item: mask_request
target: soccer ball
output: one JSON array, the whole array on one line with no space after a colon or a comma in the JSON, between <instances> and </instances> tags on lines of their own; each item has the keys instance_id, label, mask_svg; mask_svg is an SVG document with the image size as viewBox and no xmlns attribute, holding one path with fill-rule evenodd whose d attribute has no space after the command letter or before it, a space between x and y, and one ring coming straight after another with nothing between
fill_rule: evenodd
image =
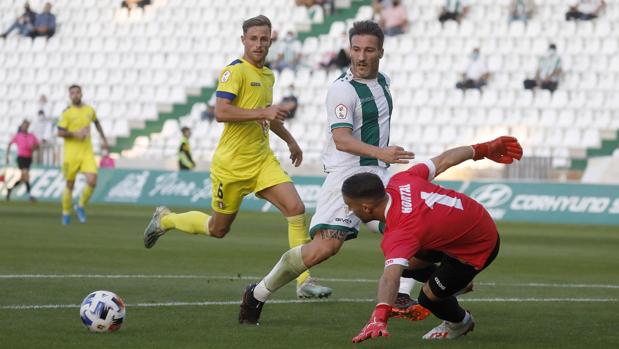
<instances>
[{"instance_id":1,"label":"soccer ball","mask_svg":"<svg viewBox=\"0 0 619 349\"><path fill-rule=\"evenodd\" d=\"M113 332L118 330L122 325L125 315L125 306L123 301L119 296L114 293L109 291L100 290L90 293L83 301L80 308L80 316L83 323L90 331L97 332Z\"/></svg>"}]
</instances>

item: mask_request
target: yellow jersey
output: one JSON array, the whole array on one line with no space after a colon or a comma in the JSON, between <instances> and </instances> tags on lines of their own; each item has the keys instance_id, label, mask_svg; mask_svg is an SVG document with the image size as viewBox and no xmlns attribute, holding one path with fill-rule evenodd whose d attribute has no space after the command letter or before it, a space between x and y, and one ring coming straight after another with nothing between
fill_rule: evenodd
<instances>
[{"instance_id":1,"label":"yellow jersey","mask_svg":"<svg viewBox=\"0 0 619 349\"><path fill-rule=\"evenodd\" d=\"M84 104L80 106L70 105L62 114L58 124L58 128L64 129L70 132L75 132L85 127L90 127L91 123L97 119L95 110L91 106ZM81 140L77 138L64 138L64 159L77 157L85 155L94 155L90 133L85 139Z\"/></svg>"},{"instance_id":2,"label":"yellow jersey","mask_svg":"<svg viewBox=\"0 0 619 349\"><path fill-rule=\"evenodd\" d=\"M254 177L259 173L261 166L270 156L274 158L269 142L269 123L265 121L248 121L244 122L226 122L218 145L213 157L211 171L218 176L233 179L246 179ZM269 107L272 103L272 91L274 83L274 74L268 67L259 68L242 59L237 59L222 70L216 92L216 97L230 100L232 105L245 109L255 109Z\"/></svg>"}]
</instances>

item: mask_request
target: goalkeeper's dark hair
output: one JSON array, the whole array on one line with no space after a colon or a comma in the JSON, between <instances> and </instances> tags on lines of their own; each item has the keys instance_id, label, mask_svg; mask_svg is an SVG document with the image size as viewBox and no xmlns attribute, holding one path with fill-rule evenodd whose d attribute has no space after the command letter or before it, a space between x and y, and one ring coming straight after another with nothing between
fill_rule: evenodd
<instances>
[{"instance_id":1,"label":"goalkeeper's dark hair","mask_svg":"<svg viewBox=\"0 0 619 349\"><path fill-rule=\"evenodd\" d=\"M341 189L343 195L352 199L362 199L379 200L384 198L385 194L385 187L380 177L375 174L365 172L367 173L358 173L346 179L343 184Z\"/></svg>"},{"instance_id":2,"label":"goalkeeper's dark hair","mask_svg":"<svg viewBox=\"0 0 619 349\"><path fill-rule=\"evenodd\" d=\"M352 37L356 35L372 35L377 37L378 41L378 47L380 50L383 46L384 38L384 32L377 23L369 20L354 22L352 27L349 32L349 42L352 43Z\"/></svg>"},{"instance_id":3,"label":"goalkeeper's dark hair","mask_svg":"<svg viewBox=\"0 0 619 349\"><path fill-rule=\"evenodd\" d=\"M75 88L79 89L80 91L82 90L81 86L76 84L72 84L68 89L69 91Z\"/></svg>"}]
</instances>

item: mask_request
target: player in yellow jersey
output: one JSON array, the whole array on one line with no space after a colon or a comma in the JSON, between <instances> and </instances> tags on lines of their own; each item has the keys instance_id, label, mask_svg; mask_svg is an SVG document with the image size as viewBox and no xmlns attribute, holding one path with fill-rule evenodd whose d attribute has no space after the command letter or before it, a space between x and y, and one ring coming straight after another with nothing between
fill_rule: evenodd
<instances>
[{"instance_id":1,"label":"player in yellow jersey","mask_svg":"<svg viewBox=\"0 0 619 349\"><path fill-rule=\"evenodd\" d=\"M288 220L288 234L290 247L296 247L309 242L307 224L304 205L289 176L284 172L269 146L269 129L288 144L294 166L299 166L302 161L302 152L296 141L282 123L290 108L284 105L272 105L273 72L264 65L271 42L271 23L267 17L261 15L244 21L241 41L244 47L244 55L224 68L220 76L216 94L215 114L217 121L225 123L224 130L213 158L211 169L212 191L212 216L196 211L177 214L162 206L157 208L144 233L144 247L151 248L160 236L173 229L192 234L199 234L222 238L228 233L245 196L254 192L277 207ZM297 296L305 298L320 298L329 296L332 290L315 282L306 272L297 277Z\"/></svg>"},{"instance_id":2,"label":"player in yellow jersey","mask_svg":"<svg viewBox=\"0 0 619 349\"><path fill-rule=\"evenodd\" d=\"M71 85L69 89L71 104L62 114L58 126L58 136L64 138L64 154L62 166L63 174L66 180L66 186L63 194L62 205L62 223L66 225L70 224L71 218L72 194L75 179L79 171L86 176L86 186L81 194L78 204L74 206L78 219L82 223L86 223L85 207L93 193L97 182L97 170L90 133L91 124L94 123L102 142L102 147L107 150L108 144L102 128L97 118L95 110L90 106L82 103L82 91L79 85Z\"/></svg>"}]
</instances>

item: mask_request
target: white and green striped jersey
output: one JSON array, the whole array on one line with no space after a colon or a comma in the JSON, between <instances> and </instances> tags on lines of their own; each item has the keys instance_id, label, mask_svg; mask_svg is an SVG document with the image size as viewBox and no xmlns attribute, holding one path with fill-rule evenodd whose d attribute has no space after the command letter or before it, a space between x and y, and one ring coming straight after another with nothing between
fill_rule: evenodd
<instances>
[{"instance_id":1,"label":"white and green striped jersey","mask_svg":"<svg viewBox=\"0 0 619 349\"><path fill-rule=\"evenodd\" d=\"M353 78L352 72L349 70L332 83L328 91L326 104L328 118L329 136L322 155L322 159L326 173L340 169L361 166L376 166L387 167L389 165L377 159L355 155L337 150L331 132L335 128L347 127L352 129L352 136L368 144L383 148L388 146L390 131L390 119L393 107L393 103L389 89L390 79L384 74L379 72L376 79L368 80Z\"/></svg>"}]
</instances>

